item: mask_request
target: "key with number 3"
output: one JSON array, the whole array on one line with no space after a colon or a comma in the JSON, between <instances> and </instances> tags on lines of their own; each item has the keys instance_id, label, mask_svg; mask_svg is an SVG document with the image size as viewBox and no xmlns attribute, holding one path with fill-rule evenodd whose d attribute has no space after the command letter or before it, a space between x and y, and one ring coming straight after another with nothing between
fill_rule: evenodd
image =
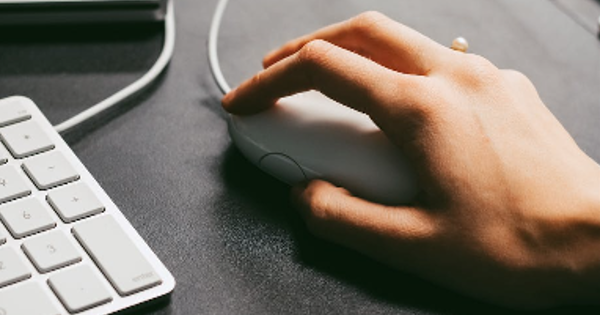
<instances>
[{"instance_id":1,"label":"key with number 3","mask_svg":"<svg viewBox=\"0 0 600 315\"><path fill-rule=\"evenodd\" d=\"M38 270L43 273L47 272L81 261L81 257L73 243L62 231L52 231L40 235L27 240L22 245L25 252L32 261Z\"/></svg>"}]
</instances>

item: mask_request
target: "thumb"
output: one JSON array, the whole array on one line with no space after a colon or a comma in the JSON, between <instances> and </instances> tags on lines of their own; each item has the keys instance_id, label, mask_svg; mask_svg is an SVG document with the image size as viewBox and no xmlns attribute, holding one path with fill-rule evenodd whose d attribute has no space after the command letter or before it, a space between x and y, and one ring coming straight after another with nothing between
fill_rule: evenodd
<instances>
[{"instance_id":1,"label":"thumb","mask_svg":"<svg viewBox=\"0 0 600 315\"><path fill-rule=\"evenodd\" d=\"M419 257L420 251L425 250L424 245L432 240L438 233L432 215L420 208L407 206L392 207L374 203L356 197L346 190L320 180L314 180L302 187L294 187L292 191L292 199L304 219L309 230L318 237L331 241L358 251L378 260L402 268L410 268L410 262Z\"/></svg>"}]
</instances>

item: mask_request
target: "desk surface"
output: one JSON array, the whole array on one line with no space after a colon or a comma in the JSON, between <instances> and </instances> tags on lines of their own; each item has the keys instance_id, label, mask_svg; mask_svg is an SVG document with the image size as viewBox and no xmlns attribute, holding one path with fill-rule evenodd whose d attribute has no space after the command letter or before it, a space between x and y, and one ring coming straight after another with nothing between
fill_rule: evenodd
<instances>
[{"instance_id":1,"label":"desk surface","mask_svg":"<svg viewBox=\"0 0 600 315\"><path fill-rule=\"evenodd\" d=\"M233 148L229 139L218 92L209 72L205 46L210 20L216 1L177 0L177 47L169 69L151 89L66 138L76 153L172 272L178 283L170 302L141 311L150 314L502 314L508 312L472 300L381 265L351 251L317 239L308 234L288 203L288 188L256 169ZM277 1L257 0L253 1L231 1L224 18L219 47L225 75L234 86L260 68L261 55L288 39L369 9L379 10L446 44L459 34L470 39L471 51L485 56L501 67L518 69L531 77L545 102L591 157L600 162L600 42L591 33L549 1L498 0L376 1L343 0ZM162 32L159 26L5 28L0 34L0 97L19 94L31 97L55 124L113 93L146 71L160 52ZM597 312L598 308L559 309L554 313Z\"/></svg>"}]
</instances>

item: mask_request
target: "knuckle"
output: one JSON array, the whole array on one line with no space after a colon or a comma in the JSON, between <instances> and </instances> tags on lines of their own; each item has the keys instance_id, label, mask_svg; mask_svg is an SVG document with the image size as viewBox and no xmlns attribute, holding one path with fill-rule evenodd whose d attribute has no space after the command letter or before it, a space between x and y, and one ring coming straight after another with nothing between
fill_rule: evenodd
<instances>
[{"instance_id":1,"label":"knuckle","mask_svg":"<svg viewBox=\"0 0 600 315\"><path fill-rule=\"evenodd\" d=\"M317 84L314 81L320 71L327 66L330 50L335 46L323 40L313 40L303 46L298 53L298 60L299 66L302 70L305 76L311 85Z\"/></svg>"},{"instance_id":2,"label":"knuckle","mask_svg":"<svg viewBox=\"0 0 600 315\"><path fill-rule=\"evenodd\" d=\"M426 123L430 123L437 120L439 113L436 106L414 106L412 110L412 115L414 127L415 129L419 125L426 125Z\"/></svg>"},{"instance_id":3,"label":"knuckle","mask_svg":"<svg viewBox=\"0 0 600 315\"><path fill-rule=\"evenodd\" d=\"M496 85L500 78L500 71L494 64L485 58L478 55L469 54L464 56L462 62L457 63L458 67L454 67L454 75L458 78L461 83L476 89L488 86L489 85Z\"/></svg>"},{"instance_id":4,"label":"knuckle","mask_svg":"<svg viewBox=\"0 0 600 315\"><path fill-rule=\"evenodd\" d=\"M382 23L388 21L389 19L387 16L377 11L368 11L363 13L362 13L350 20L350 27L352 31L357 32L361 34L369 34Z\"/></svg>"},{"instance_id":5,"label":"knuckle","mask_svg":"<svg viewBox=\"0 0 600 315\"><path fill-rule=\"evenodd\" d=\"M519 71L511 69L505 69L507 70L503 70L504 77L509 81L518 84L528 85L532 84L528 77L526 75Z\"/></svg>"},{"instance_id":6,"label":"knuckle","mask_svg":"<svg viewBox=\"0 0 600 315\"><path fill-rule=\"evenodd\" d=\"M538 94L537 90L535 86L529 78L524 74L518 71L510 69L501 70L504 79L507 85L511 88L523 92L528 94L526 95L536 95Z\"/></svg>"},{"instance_id":7,"label":"knuckle","mask_svg":"<svg viewBox=\"0 0 600 315\"><path fill-rule=\"evenodd\" d=\"M408 216L403 218L400 222L404 222L405 226L400 226L404 232L405 237L415 242L419 242L422 244L426 244L430 242L435 242L439 240L445 234L443 234L439 224L432 217L427 214L418 213L418 219ZM412 214L413 217L416 214Z\"/></svg>"},{"instance_id":8,"label":"knuckle","mask_svg":"<svg viewBox=\"0 0 600 315\"><path fill-rule=\"evenodd\" d=\"M327 54L332 47L331 44L323 40L312 40L304 45L300 50L298 55L300 62L313 65L314 64L321 64L325 58Z\"/></svg>"},{"instance_id":9,"label":"knuckle","mask_svg":"<svg viewBox=\"0 0 600 315\"><path fill-rule=\"evenodd\" d=\"M464 56L467 61L470 65L471 67L475 67L484 69L488 70L496 67L487 59L479 55L473 54L465 54Z\"/></svg>"},{"instance_id":10,"label":"knuckle","mask_svg":"<svg viewBox=\"0 0 600 315\"><path fill-rule=\"evenodd\" d=\"M372 10L369 10L357 15L356 19L358 20L369 21L379 21L383 19L387 19L387 16L380 12Z\"/></svg>"},{"instance_id":11,"label":"knuckle","mask_svg":"<svg viewBox=\"0 0 600 315\"><path fill-rule=\"evenodd\" d=\"M323 189L323 183L317 182L310 182L306 189L305 188L303 199L305 200L308 210L305 219L307 227L312 234L321 235L324 233L326 224L329 220L331 216L331 210L330 212L331 204L330 195L327 191Z\"/></svg>"},{"instance_id":12,"label":"knuckle","mask_svg":"<svg viewBox=\"0 0 600 315\"><path fill-rule=\"evenodd\" d=\"M410 120L411 124L414 123L415 127L433 119L438 113L440 106L431 106L431 104L436 104L441 102L440 98L433 87L422 81L418 80L407 80L404 78L399 78L394 84L401 87L401 89L405 93L398 93L394 97L395 103L402 104L402 106L395 106L391 108L394 110L392 117L404 117L403 121Z\"/></svg>"},{"instance_id":13,"label":"knuckle","mask_svg":"<svg viewBox=\"0 0 600 315\"><path fill-rule=\"evenodd\" d=\"M251 86L256 87L261 85L264 79L264 70L262 71L260 71L257 73L250 79L249 84Z\"/></svg>"},{"instance_id":14,"label":"knuckle","mask_svg":"<svg viewBox=\"0 0 600 315\"><path fill-rule=\"evenodd\" d=\"M484 77L494 74L498 72L498 70L495 65L485 58L481 56L477 55L467 55L468 65L471 72L477 75Z\"/></svg>"}]
</instances>

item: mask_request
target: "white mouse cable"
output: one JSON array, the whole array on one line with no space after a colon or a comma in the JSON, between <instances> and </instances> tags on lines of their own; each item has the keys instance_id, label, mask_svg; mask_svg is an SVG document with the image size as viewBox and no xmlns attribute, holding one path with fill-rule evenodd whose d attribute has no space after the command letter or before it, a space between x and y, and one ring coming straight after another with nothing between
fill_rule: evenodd
<instances>
[{"instance_id":1,"label":"white mouse cable","mask_svg":"<svg viewBox=\"0 0 600 315\"><path fill-rule=\"evenodd\" d=\"M229 85L225 79L221 69L218 57L217 43L219 30L221 22L228 0L219 0L219 1L215 10L212 21L210 27L208 42L208 54L210 69L214 79L217 85L223 94L227 94L231 89Z\"/></svg>"},{"instance_id":2,"label":"white mouse cable","mask_svg":"<svg viewBox=\"0 0 600 315\"><path fill-rule=\"evenodd\" d=\"M54 127L57 132L62 133L75 127L104 111L118 104L124 100L137 93L146 87L156 79L169 63L173 54L175 43L175 29L174 0L169 0L165 20L165 34L162 52L150 70L136 81L102 101L94 105L86 110L59 124Z\"/></svg>"}]
</instances>

